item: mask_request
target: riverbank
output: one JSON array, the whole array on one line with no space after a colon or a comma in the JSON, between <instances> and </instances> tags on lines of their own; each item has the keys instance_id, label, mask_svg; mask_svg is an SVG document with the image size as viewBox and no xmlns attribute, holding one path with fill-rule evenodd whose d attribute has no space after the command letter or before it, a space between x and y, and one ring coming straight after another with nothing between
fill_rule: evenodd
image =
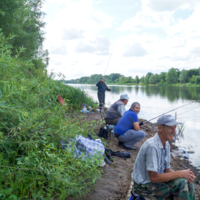
<instances>
[{"instance_id":1,"label":"riverbank","mask_svg":"<svg viewBox=\"0 0 200 200\"><path fill-rule=\"evenodd\" d=\"M105 83L108 85L117 85L124 86L122 85L129 86L169 86L184 87L200 87L200 85L193 84L189 83L181 83L171 84L165 83L149 84L144 84L128 83ZM88 84L92 84L96 85L96 83L66 83L69 84L78 84L83 85Z\"/></svg>"},{"instance_id":2,"label":"riverbank","mask_svg":"<svg viewBox=\"0 0 200 200\"><path fill-rule=\"evenodd\" d=\"M113 157L113 161L111 165L105 164L107 165L103 167L103 171L101 175L101 178L96 181L93 187L90 192L86 196L82 196L77 198L73 197L68 200L79 200L77 199L86 200L128 200L128 192L130 188L131 182L131 174L133 170L133 166L139 150L131 151L131 158L125 159L117 157ZM176 170L180 170L189 168L195 173L196 179L194 184L195 186L195 193L197 196L200 189L199 182L200 184L200 174L196 167L192 166L189 160L184 158L177 154L172 151L171 155L171 165L172 169ZM145 141L154 135L157 131L157 127L152 123L147 123L140 128L146 133L146 137L135 145L140 148ZM96 120L98 123L101 119L101 116L99 112L93 111L86 115L82 114L81 120L92 121ZM118 142L115 137L113 141L109 140L106 143L106 147L114 151L126 152L127 151L120 146L118 146ZM93 134L96 135L99 131L99 127L95 127Z\"/></svg>"}]
</instances>

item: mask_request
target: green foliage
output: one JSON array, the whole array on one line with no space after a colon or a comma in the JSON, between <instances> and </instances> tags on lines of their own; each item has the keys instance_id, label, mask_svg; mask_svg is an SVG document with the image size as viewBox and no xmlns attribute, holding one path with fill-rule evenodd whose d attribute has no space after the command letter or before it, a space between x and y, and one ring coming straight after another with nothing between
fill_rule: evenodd
<instances>
[{"instance_id":1,"label":"green foliage","mask_svg":"<svg viewBox=\"0 0 200 200\"><path fill-rule=\"evenodd\" d=\"M195 84L196 80L196 76L194 75L193 74L191 80L190 78L190 83L193 84Z\"/></svg>"},{"instance_id":2,"label":"green foliage","mask_svg":"<svg viewBox=\"0 0 200 200\"><path fill-rule=\"evenodd\" d=\"M39 74L44 71L48 64L48 51L42 51L42 44L44 40L44 32L40 29L44 28L45 24L42 19L44 14L41 10L42 5L44 0L0 0L0 27L7 38L11 34L17 36L11 39L10 43L13 47L11 50L13 56L18 55L21 59L26 60L32 60L36 69L41 69L36 72ZM27 50L19 52L21 47L25 48ZM35 71L31 71L33 75Z\"/></svg>"},{"instance_id":3,"label":"green foliage","mask_svg":"<svg viewBox=\"0 0 200 200\"><path fill-rule=\"evenodd\" d=\"M147 84L149 84L149 80L151 76L152 75L154 75L150 72L148 72L144 79L144 83Z\"/></svg>"},{"instance_id":4,"label":"green foliage","mask_svg":"<svg viewBox=\"0 0 200 200\"><path fill-rule=\"evenodd\" d=\"M193 75L196 75L194 76L199 75L199 70L197 69L191 69L189 70L188 71L188 77L189 79L192 78Z\"/></svg>"},{"instance_id":5,"label":"green foliage","mask_svg":"<svg viewBox=\"0 0 200 200\"><path fill-rule=\"evenodd\" d=\"M104 78L105 76L106 83L115 83L119 84L134 83L132 84L136 83L136 80L131 77L132 76L126 77L118 73L113 73L109 75L105 75ZM103 76L102 74L95 74L88 77L82 77L79 79L75 79L64 81L67 83L83 83L96 84ZM138 80L139 82L139 77Z\"/></svg>"},{"instance_id":6,"label":"green foliage","mask_svg":"<svg viewBox=\"0 0 200 200\"><path fill-rule=\"evenodd\" d=\"M144 84L144 79L145 81L144 77L144 75L140 80L141 83Z\"/></svg>"},{"instance_id":7,"label":"green foliage","mask_svg":"<svg viewBox=\"0 0 200 200\"><path fill-rule=\"evenodd\" d=\"M171 84L179 82L178 81L178 77L176 69L172 68L168 71L166 78L167 83Z\"/></svg>"},{"instance_id":8,"label":"green foliage","mask_svg":"<svg viewBox=\"0 0 200 200\"><path fill-rule=\"evenodd\" d=\"M179 76L179 79L181 83L186 83L188 78L187 78L188 76L188 72L186 70L182 70Z\"/></svg>"},{"instance_id":9,"label":"green foliage","mask_svg":"<svg viewBox=\"0 0 200 200\"><path fill-rule=\"evenodd\" d=\"M159 79L165 81L166 79L167 72L166 74L166 72L162 72L159 76Z\"/></svg>"},{"instance_id":10,"label":"green foliage","mask_svg":"<svg viewBox=\"0 0 200 200\"><path fill-rule=\"evenodd\" d=\"M140 83L138 82L140 81L138 76L135 77L136 84Z\"/></svg>"},{"instance_id":11,"label":"green foliage","mask_svg":"<svg viewBox=\"0 0 200 200\"><path fill-rule=\"evenodd\" d=\"M97 157L90 159L82 160L73 158L73 141L71 147L66 150L61 150L59 143L59 139L68 140L78 135L82 135L86 136L89 130L93 130L96 125L94 122L88 123L87 122L81 123L77 115L75 121L69 109L66 113L66 106L61 106L57 100L57 93L61 94L70 110L81 107L83 103L94 106L93 101L84 92L63 84L63 81L56 81L42 73L36 77L30 72L33 70L37 71L34 64L29 61L21 61L18 55L12 58L12 47L9 42L13 37L6 38L0 33L0 122L0 199L65 199L70 196L81 195L89 191L96 179L100 174L99 164L102 160ZM19 54L23 53L25 49L20 49Z\"/></svg>"},{"instance_id":12,"label":"green foliage","mask_svg":"<svg viewBox=\"0 0 200 200\"><path fill-rule=\"evenodd\" d=\"M200 76L196 76L195 81L196 84L200 84Z\"/></svg>"},{"instance_id":13,"label":"green foliage","mask_svg":"<svg viewBox=\"0 0 200 200\"><path fill-rule=\"evenodd\" d=\"M157 74L153 75L152 74L150 78L149 79L149 83L151 84L155 84L159 82L159 75Z\"/></svg>"}]
</instances>

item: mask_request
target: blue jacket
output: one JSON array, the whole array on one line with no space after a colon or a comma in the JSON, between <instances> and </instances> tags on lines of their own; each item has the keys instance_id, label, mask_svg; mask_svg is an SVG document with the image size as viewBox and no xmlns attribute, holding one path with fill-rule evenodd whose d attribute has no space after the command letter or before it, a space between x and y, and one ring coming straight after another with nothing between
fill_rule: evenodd
<instances>
[{"instance_id":1,"label":"blue jacket","mask_svg":"<svg viewBox=\"0 0 200 200\"><path fill-rule=\"evenodd\" d=\"M105 83L104 83L100 81L95 85L98 87L98 92L105 92L106 90L109 91L110 91L110 90Z\"/></svg>"}]
</instances>

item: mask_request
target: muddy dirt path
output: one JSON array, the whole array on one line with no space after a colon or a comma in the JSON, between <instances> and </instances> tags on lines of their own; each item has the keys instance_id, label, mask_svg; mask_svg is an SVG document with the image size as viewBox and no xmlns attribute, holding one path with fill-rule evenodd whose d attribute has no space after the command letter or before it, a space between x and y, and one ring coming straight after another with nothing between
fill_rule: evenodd
<instances>
[{"instance_id":1,"label":"muddy dirt path","mask_svg":"<svg viewBox=\"0 0 200 200\"><path fill-rule=\"evenodd\" d=\"M118 141L115 137L114 140L107 140L107 143L106 147L114 151L126 152L127 151L131 152L131 158L126 159L118 157L113 157L114 161L110 165L106 164L103 168L103 172L101 178L97 180L94 186L89 194L83 197L78 198L80 200L128 200L127 194L130 188L131 182L131 174L133 171L133 165L139 151L139 149L144 142L146 140L154 135L157 131L157 127L151 123L147 123L141 127L141 130L145 131L146 135L144 139L137 143L135 146L138 147L138 150L127 150L122 147L118 145ZM190 164L190 162L182 157L176 157L176 153L172 153L171 160L171 168L174 170L179 170L186 169L190 168L195 174L196 178L195 183L195 192L197 195L200 188L200 174L198 170ZM89 115L85 116L86 121L95 120L100 120L101 116L99 112L92 111ZM94 131L98 134L99 128ZM77 200L77 198L71 198L73 200Z\"/></svg>"}]
</instances>

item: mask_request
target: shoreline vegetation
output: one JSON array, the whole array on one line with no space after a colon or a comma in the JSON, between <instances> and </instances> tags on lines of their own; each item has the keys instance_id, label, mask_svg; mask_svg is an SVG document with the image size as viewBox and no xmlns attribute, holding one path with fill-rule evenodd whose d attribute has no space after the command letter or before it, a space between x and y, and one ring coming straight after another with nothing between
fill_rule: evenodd
<instances>
[{"instance_id":1,"label":"shoreline vegetation","mask_svg":"<svg viewBox=\"0 0 200 200\"><path fill-rule=\"evenodd\" d=\"M107 85L111 84L122 85L154 85L163 86L167 85L178 86L188 86L192 87L196 86L200 86L200 67L196 69L184 70L184 69L180 71L178 68L172 68L167 71L169 72L162 72L159 74L154 74L150 72L149 72L144 76L140 78L136 75L134 79L132 76L127 77L121 74L117 73L113 73L109 75L105 75L106 83ZM79 79L64 80L65 83L84 84L95 84L100 80L103 75L101 74L92 74L94 75L79 78Z\"/></svg>"},{"instance_id":2,"label":"shoreline vegetation","mask_svg":"<svg viewBox=\"0 0 200 200\"><path fill-rule=\"evenodd\" d=\"M91 121L89 122L81 120L80 111L82 104L87 104L94 108L97 106L89 96L85 92L63 84L63 81L55 81L55 74L47 75L47 68L49 59L48 54L48 50L43 50L44 32L45 23L43 21L45 13L42 12L43 0L19 0L15 1L1 0L0 3L0 199L4 200L27 199L35 199L39 200L50 199L66 199L72 196L80 196L87 193L100 175L102 170L99 166L102 161L96 158L82 160L74 158L74 145L65 150L61 149L60 139L65 140L81 135L85 136L98 125L98 121ZM60 105L57 94L60 93L65 102L63 106ZM77 113L75 118L73 113Z\"/></svg>"},{"instance_id":3,"label":"shoreline vegetation","mask_svg":"<svg viewBox=\"0 0 200 200\"><path fill-rule=\"evenodd\" d=\"M89 192L96 179L100 177L102 170L99 166L101 163L101 159L95 157L93 158L82 160L74 158L74 142L70 148L61 149L60 139L68 141L79 135L87 137L88 132L93 133L94 128L99 127L99 122L93 120L88 122L81 119L80 110L84 104L90 105L94 110L97 106L87 94L79 89L63 84L63 81L57 81L53 80L55 74L47 75L46 66L40 57L32 61L31 57L21 58L21 54L26 54L26 49L22 48L13 56L13 43L14 36L5 37L0 31L0 128L0 199L4 200L25 199L36 199L40 200L49 199L67 199L73 196L80 196ZM57 94L60 93L65 102L62 107L59 102ZM39 68L38 62L41 64Z\"/></svg>"}]
</instances>

